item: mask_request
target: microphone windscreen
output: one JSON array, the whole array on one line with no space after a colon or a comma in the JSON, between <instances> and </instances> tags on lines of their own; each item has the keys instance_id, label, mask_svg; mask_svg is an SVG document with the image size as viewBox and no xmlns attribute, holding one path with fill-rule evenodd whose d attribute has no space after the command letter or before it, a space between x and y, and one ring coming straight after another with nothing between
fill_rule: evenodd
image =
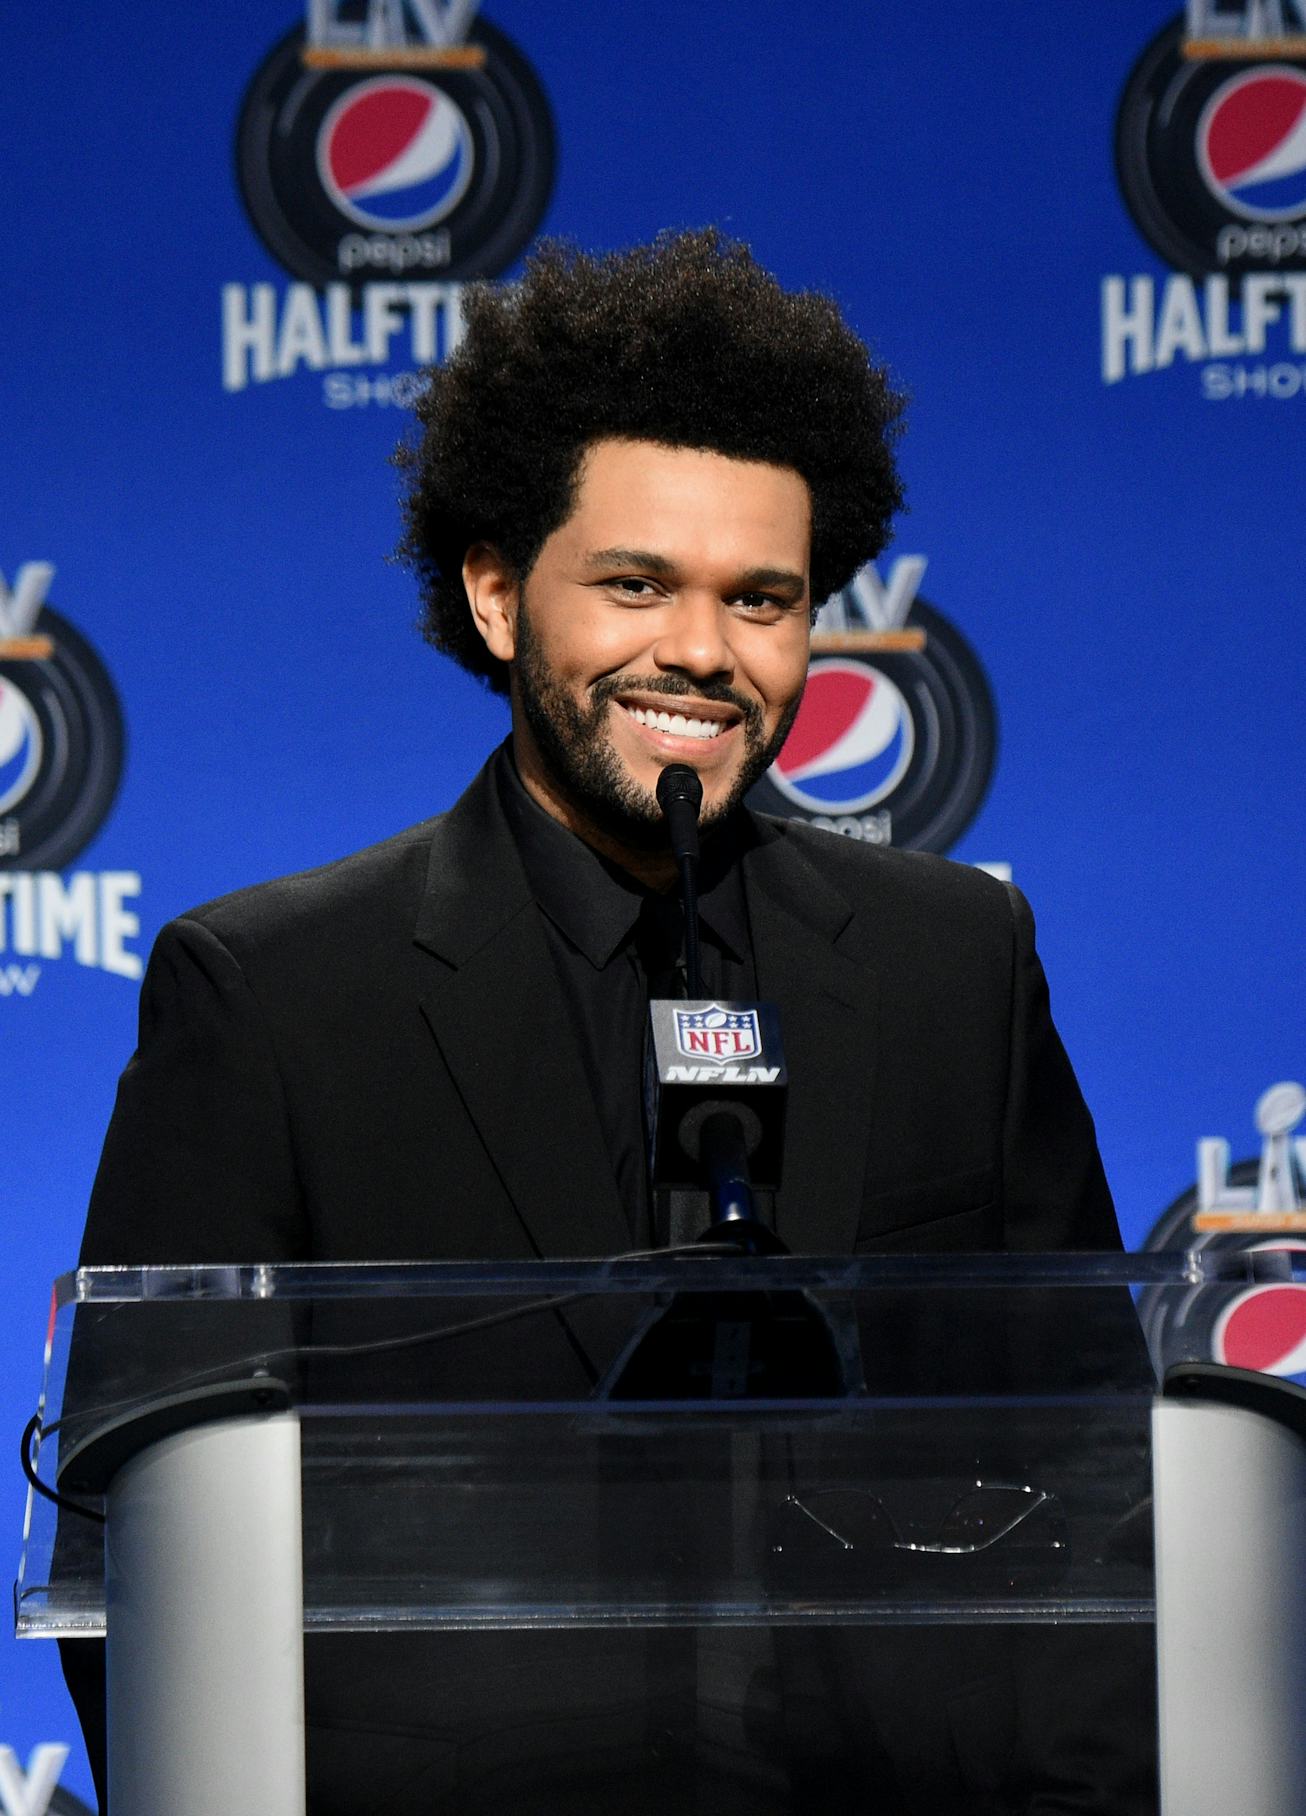
<instances>
[{"instance_id":1,"label":"microphone windscreen","mask_svg":"<svg viewBox=\"0 0 1306 1816\"><path fill-rule=\"evenodd\" d=\"M664 815L672 851L678 863L688 861L696 864L698 859L698 816L703 794L702 783L696 771L686 764L670 764L661 771L656 786L656 797ZM686 917L697 914L696 903L686 902Z\"/></svg>"},{"instance_id":2,"label":"microphone windscreen","mask_svg":"<svg viewBox=\"0 0 1306 1816\"><path fill-rule=\"evenodd\" d=\"M656 786L656 797L664 815L670 817L676 803L683 802L690 807L696 817L701 807L703 792L701 779L693 768L685 764L672 764L662 768Z\"/></svg>"}]
</instances>

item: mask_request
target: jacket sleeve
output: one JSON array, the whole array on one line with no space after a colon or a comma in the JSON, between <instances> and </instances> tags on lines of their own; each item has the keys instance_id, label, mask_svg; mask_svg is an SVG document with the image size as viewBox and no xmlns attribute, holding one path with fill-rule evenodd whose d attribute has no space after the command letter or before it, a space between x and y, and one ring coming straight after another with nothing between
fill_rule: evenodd
<instances>
[{"instance_id":1,"label":"jacket sleeve","mask_svg":"<svg viewBox=\"0 0 1306 1816\"><path fill-rule=\"evenodd\" d=\"M215 1263L286 1260L307 1256L307 1237L284 1090L266 1017L238 962L217 934L197 920L182 919L162 929L142 987L138 1048L122 1076L90 1203L80 1260L82 1264Z\"/></svg>"},{"instance_id":2,"label":"jacket sleeve","mask_svg":"<svg viewBox=\"0 0 1306 1816\"><path fill-rule=\"evenodd\" d=\"M1023 895L1010 884L1014 937L1009 1083L1002 1137L1006 1248L1019 1251L1108 1250L1122 1246L1114 1209L1099 1154L1093 1122L1051 1017L1048 987L1035 947L1033 915Z\"/></svg>"},{"instance_id":3,"label":"jacket sleeve","mask_svg":"<svg viewBox=\"0 0 1306 1816\"><path fill-rule=\"evenodd\" d=\"M1012 1630L1020 1745L1031 1777L1021 1816L1074 1810L1101 1811L1104 1816L1155 1816L1156 1788L1154 1652L1151 1631L1122 1625L1098 1627L1073 1624ZM1052 1019L1047 982L1035 949L1033 915L1023 895L1011 887L1015 940L1010 1081L1003 1135L1007 1247L1032 1251L1119 1250L1121 1239L1092 1121ZM1106 1384L1145 1392L1152 1380L1146 1349L1130 1297L1122 1287L1023 1295L1019 1345L1030 1374L1072 1389ZM1120 1465L1135 1472L1140 1502L1149 1487L1147 1458L1141 1453Z\"/></svg>"}]
</instances>

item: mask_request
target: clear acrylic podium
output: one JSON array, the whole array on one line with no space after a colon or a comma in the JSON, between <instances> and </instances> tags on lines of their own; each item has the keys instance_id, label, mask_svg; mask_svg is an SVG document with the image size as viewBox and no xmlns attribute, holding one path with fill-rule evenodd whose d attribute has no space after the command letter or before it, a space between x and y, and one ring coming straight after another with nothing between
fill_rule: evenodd
<instances>
[{"instance_id":1,"label":"clear acrylic podium","mask_svg":"<svg viewBox=\"0 0 1306 1816\"><path fill-rule=\"evenodd\" d=\"M266 1816L303 1816L303 1631L1156 1625L1163 1806L1166 1816L1299 1816L1306 1807L1306 1394L1286 1383L1148 1357L1133 1307L1139 1292L1230 1296L1252 1281L1306 1282L1306 1254L1287 1250L1162 1256L949 1256L89 1269L57 1283L41 1406L38 1474L84 1513L31 1496L15 1608L20 1636L109 1636L110 1783L115 1816L257 1808Z\"/></svg>"}]
</instances>

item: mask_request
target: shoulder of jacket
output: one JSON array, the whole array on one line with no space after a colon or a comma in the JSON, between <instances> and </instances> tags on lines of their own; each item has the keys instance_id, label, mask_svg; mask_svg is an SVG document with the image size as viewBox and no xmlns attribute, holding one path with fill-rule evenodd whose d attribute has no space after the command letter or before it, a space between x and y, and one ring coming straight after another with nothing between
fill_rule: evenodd
<instances>
[{"instance_id":1,"label":"shoulder of jacket","mask_svg":"<svg viewBox=\"0 0 1306 1816\"><path fill-rule=\"evenodd\" d=\"M440 814L373 845L323 865L230 892L186 911L171 924L176 927L199 925L235 951L285 937L306 938L361 924L378 928L398 916L410 930L425 883L431 841L445 816Z\"/></svg>"},{"instance_id":2,"label":"shoulder of jacket","mask_svg":"<svg viewBox=\"0 0 1306 1816\"><path fill-rule=\"evenodd\" d=\"M798 820L758 813L754 817L767 840L780 840L787 850L857 902L871 892L883 899L915 900L1001 914L1009 918L1018 892L1009 884L976 867L932 853L874 844Z\"/></svg>"}]
</instances>

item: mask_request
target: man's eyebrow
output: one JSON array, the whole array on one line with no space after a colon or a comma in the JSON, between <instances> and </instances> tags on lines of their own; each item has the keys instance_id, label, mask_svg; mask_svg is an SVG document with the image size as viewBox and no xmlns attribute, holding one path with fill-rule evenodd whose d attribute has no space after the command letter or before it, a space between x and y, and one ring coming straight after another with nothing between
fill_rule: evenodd
<instances>
[{"instance_id":1,"label":"man's eyebrow","mask_svg":"<svg viewBox=\"0 0 1306 1816\"><path fill-rule=\"evenodd\" d=\"M748 570L736 578L735 591L746 591L766 589L787 591L797 598L806 591L807 581L803 574L782 568L760 567Z\"/></svg>"},{"instance_id":2,"label":"man's eyebrow","mask_svg":"<svg viewBox=\"0 0 1306 1816\"><path fill-rule=\"evenodd\" d=\"M588 552L582 559L582 563L586 568L597 571L613 568L631 568L663 578L672 577L676 571L675 563L667 557L651 551L623 548L609 548Z\"/></svg>"},{"instance_id":3,"label":"man's eyebrow","mask_svg":"<svg viewBox=\"0 0 1306 1816\"><path fill-rule=\"evenodd\" d=\"M582 566L591 570L628 569L668 579L675 577L678 571L676 563L664 555L651 551L626 548L611 548L587 552L582 558ZM762 566L746 570L733 578L731 590L741 592L766 589L783 591L795 598L802 597L808 587L804 574L783 568Z\"/></svg>"}]
</instances>

